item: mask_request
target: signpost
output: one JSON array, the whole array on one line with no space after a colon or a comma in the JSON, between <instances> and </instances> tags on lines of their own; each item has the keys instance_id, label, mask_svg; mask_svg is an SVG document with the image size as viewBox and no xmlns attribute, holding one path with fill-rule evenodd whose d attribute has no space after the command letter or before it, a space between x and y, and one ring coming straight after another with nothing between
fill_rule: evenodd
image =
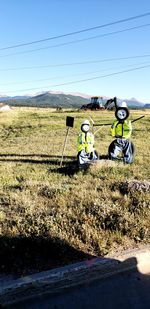
<instances>
[{"instance_id":1,"label":"signpost","mask_svg":"<svg viewBox=\"0 0 150 309\"><path fill-rule=\"evenodd\" d=\"M66 146L67 142L67 140L69 132L69 128L72 127L73 129L74 121L74 117L67 116L66 118L66 122L67 130L65 139L63 148L61 162L60 163L60 167L62 167L63 159Z\"/></svg>"}]
</instances>

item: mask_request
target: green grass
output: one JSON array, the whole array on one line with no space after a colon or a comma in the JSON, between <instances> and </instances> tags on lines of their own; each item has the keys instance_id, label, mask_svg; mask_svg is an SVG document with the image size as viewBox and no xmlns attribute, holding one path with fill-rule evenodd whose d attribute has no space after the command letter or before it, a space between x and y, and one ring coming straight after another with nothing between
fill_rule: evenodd
<instances>
[{"instance_id":1,"label":"green grass","mask_svg":"<svg viewBox=\"0 0 150 309\"><path fill-rule=\"evenodd\" d=\"M87 171L78 171L74 168L77 151L76 146L77 135L80 130L80 125L83 120L90 117L97 123L111 123L114 118L114 113L106 111L88 112L69 111L63 112L56 112L50 109L24 108L15 108L8 112L0 112L0 136L1 140L0 151L0 225L2 264L2 271L11 271L10 265L11 259L7 261L6 256L13 253L17 261L16 241L25 239L30 240L39 239L41 253L43 249L41 239L47 241L53 240L60 244L64 243L75 249L91 255L102 256L109 254L117 250L134 247L140 244L149 243L150 222L149 218L150 210L150 197L148 189L131 189L126 187L129 183L149 181L150 162L149 155L150 136L149 131L150 111L132 111L130 119L134 119L144 114L145 118L133 124L133 131L132 140L136 147L136 156L133 165L126 165L106 160L102 160L97 164L92 165ZM112 140L109 126L100 128L95 137L95 147L101 157L107 155L108 147ZM65 120L68 115L75 117L74 129L70 128L62 169L60 163L66 132ZM44 264L38 262L38 269L45 269ZM76 258L72 254L69 258L66 262L72 261ZM26 260L30 260L29 253Z\"/></svg>"}]
</instances>

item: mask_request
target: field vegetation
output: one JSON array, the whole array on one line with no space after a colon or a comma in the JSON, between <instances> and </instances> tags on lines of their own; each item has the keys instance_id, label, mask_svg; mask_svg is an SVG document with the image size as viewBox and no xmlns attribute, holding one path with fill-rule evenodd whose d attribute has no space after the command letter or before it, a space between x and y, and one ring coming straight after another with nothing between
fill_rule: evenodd
<instances>
[{"instance_id":1,"label":"field vegetation","mask_svg":"<svg viewBox=\"0 0 150 309\"><path fill-rule=\"evenodd\" d=\"M0 238L1 272L16 272L23 274L46 269L94 256L104 256L123 249L136 247L150 242L150 189L150 159L149 155L150 147L150 114L149 110L141 111L132 111L130 118L134 119L143 115L146 117L140 121L133 123L133 129L132 140L136 147L136 156L133 164L129 165L107 160L108 147L112 140L109 126L102 126L95 135L95 147L100 156L100 161L92 165L86 170L80 170L76 169L77 138L81 123L85 119L92 117L95 123L111 123L114 118L114 112L107 111L85 112L69 110L57 112L53 109L23 108L16 107L8 111L0 112ZM70 128L62 167L60 167L61 156L67 129L65 124L67 116L75 117L74 128Z\"/></svg>"}]
</instances>

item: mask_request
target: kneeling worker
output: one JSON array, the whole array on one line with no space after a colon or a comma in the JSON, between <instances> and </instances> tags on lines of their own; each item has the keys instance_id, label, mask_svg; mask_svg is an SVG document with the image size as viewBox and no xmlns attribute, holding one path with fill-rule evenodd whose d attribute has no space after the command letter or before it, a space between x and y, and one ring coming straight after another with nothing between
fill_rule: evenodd
<instances>
[{"instance_id":1,"label":"kneeling worker","mask_svg":"<svg viewBox=\"0 0 150 309\"><path fill-rule=\"evenodd\" d=\"M127 107L126 102L122 102L122 103L117 109L115 113L117 119L115 119L111 127L111 135L117 139L113 141L109 147L109 155L110 159L115 160L123 160L124 162L129 164L133 162L134 147L133 143L129 139L131 135L132 131L132 126L131 121L127 119L129 115L129 111ZM121 154L121 157L118 155Z\"/></svg>"},{"instance_id":2,"label":"kneeling worker","mask_svg":"<svg viewBox=\"0 0 150 309\"><path fill-rule=\"evenodd\" d=\"M98 158L98 156L94 148L94 136L93 134L89 132L90 126L90 124L88 120L84 120L82 124L81 125L81 131L83 131L79 134L77 142L78 145L77 146L78 155L77 156L78 160L78 164L81 165L89 163L93 160L97 160Z\"/></svg>"}]
</instances>

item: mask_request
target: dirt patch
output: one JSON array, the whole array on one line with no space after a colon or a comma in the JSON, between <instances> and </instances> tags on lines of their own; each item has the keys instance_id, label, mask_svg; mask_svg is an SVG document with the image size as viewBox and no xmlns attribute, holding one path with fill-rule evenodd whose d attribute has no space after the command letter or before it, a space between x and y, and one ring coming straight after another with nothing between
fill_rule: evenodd
<instances>
[{"instance_id":1,"label":"dirt patch","mask_svg":"<svg viewBox=\"0 0 150 309\"><path fill-rule=\"evenodd\" d=\"M131 181L122 182L119 184L119 188L121 192L121 193L125 194L136 192L149 192L150 190L150 182L146 181L141 181L133 180Z\"/></svg>"}]
</instances>

